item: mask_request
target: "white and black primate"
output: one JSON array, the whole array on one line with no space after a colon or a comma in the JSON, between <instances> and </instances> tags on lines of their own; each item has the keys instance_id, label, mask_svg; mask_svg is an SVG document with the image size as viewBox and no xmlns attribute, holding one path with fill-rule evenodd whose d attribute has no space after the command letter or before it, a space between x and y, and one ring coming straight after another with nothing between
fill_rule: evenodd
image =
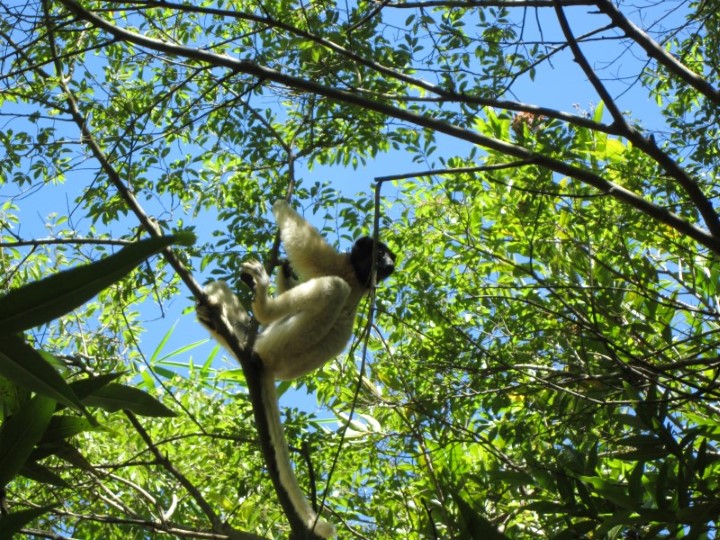
<instances>
[{"instance_id":1,"label":"white and black primate","mask_svg":"<svg viewBox=\"0 0 720 540\"><path fill-rule=\"evenodd\" d=\"M281 482L297 512L302 518L307 527L323 538L331 538L336 532L331 524L319 519L301 490L291 467L288 447L284 437L275 388L274 379L288 380L302 376L320 367L342 351L352 335L355 317L360 300L370 291L374 250L377 282L389 277L394 270L395 254L382 242L375 243L369 236L357 240L349 253L340 253L327 243L317 230L291 208L285 200L273 204L273 211L289 263L281 265L277 280L277 296L268 296L269 278L263 266L255 260L242 264L242 273L253 281L255 296L252 306L253 315L264 328L256 339L253 350L263 362L263 399ZM218 309L244 344L250 317L239 300L224 281L209 283L205 289L210 305ZM222 338L214 332L210 313L205 306L197 306L198 318L220 342L227 346Z\"/></svg>"}]
</instances>

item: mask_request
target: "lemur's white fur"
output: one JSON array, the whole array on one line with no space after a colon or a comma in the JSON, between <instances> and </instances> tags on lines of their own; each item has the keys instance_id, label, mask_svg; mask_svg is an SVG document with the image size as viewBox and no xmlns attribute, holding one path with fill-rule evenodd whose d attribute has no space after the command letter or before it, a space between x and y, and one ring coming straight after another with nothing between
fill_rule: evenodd
<instances>
[{"instance_id":1,"label":"lemur's white fur","mask_svg":"<svg viewBox=\"0 0 720 540\"><path fill-rule=\"evenodd\" d=\"M302 376L318 368L342 351L352 334L354 320L360 300L369 290L372 247L377 249L377 280L386 278L394 269L394 255L382 242L376 247L369 238L358 240L351 254L339 253L327 243L318 231L293 210L286 201L277 201L272 208L292 270L300 277L296 284L282 267L277 278L278 296L268 297L269 279L263 266L255 260L243 264L242 271L252 277L255 285L255 298L252 305L254 317L265 327L255 341L254 350L263 362L263 400L281 483L287 492L293 506L308 528L325 539L335 535L335 527L319 518L300 488L293 471L281 421L274 379L288 380ZM244 343L249 320L248 314L227 284L217 280L206 287L209 304L219 308L222 316ZM209 311L203 306L198 306L198 317L221 343L227 347L225 341L213 331Z\"/></svg>"}]
</instances>

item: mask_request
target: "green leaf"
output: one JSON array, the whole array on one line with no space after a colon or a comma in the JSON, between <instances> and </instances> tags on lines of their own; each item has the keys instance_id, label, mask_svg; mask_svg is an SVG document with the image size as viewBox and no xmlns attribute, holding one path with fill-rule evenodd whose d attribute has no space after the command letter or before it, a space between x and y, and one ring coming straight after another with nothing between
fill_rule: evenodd
<instances>
[{"instance_id":1,"label":"green leaf","mask_svg":"<svg viewBox=\"0 0 720 540\"><path fill-rule=\"evenodd\" d=\"M641 435L631 435L621 439L617 442L618 446L631 446L640 449L663 449L665 444L654 435Z\"/></svg>"},{"instance_id":2,"label":"green leaf","mask_svg":"<svg viewBox=\"0 0 720 540\"><path fill-rule=\"evenodd\" d=\"M708 463L707 457L707 439L703 438L701 442L698 450L697 455L695 466L698 476L701 477L703 476L705 469Z\"/></svg>"},{"instance_id":3,"label":"green leaf","mask_svg":"<svg viewBox=\"0 0 720 540\"><path fill-rule=\"evenodd\" d=\"M174 324L164 335L156 348L153 352L150 358L150 364L155 364L159 358L160 354L172 336L175 328L176 324Z\"/></svg>"},{"instance_id":4,"label":"green leaf","mask_svg":"<svg viewBox=\"0 0 720 540\"><path fill-rule=\"evenodd\" d=\"M642 505L643 499L642 480L644 473L645 462L641 461L640 460L633 470L630 476L628 490L630 498L633 499L638 506Z\"/></svg>"},{"instance_id":5,"label":"green leaf","mask_svg":"<svg viewBox=\"0 0 720 540\"><path fill-rule=\"evenodd\" d=\"M112 255L93 263L61 272L11 291L0 299L0 335L11 335L48 322L78 307L115 282L119 280L150 256L177 241L188 242L188 235L176 235L149 239L129 245Z\"/></svg>"},{"instance_id":6,"label":"green leaf","mask_svg":"<svg viewBox=\"0 0 720 540\"><path fill-rule=\"evenodd\" d=\"M668 481L668 464L665 460L661 465L659 469L655 485L655 500L658 510L669 510L669 505L666 492Z\"/></svg>"},{"instance_id":7,"label":"green leaf","mask_svg":"<svg viewBox=\"0 0 720 540\"><path fill-rule=\"evenodd\" d=\"M8 416L12 414L20 405L24 396L29 397L29 395L26 390L19 387L4 377L0 375L0 423Z\"/></svg>"},{"instance_id":8,"label":"green leaf","mask_svg":"<svg viewBox=\"0 0 720 540\"><path fill-rule=\"evenodd\" d=\"M20 471L19 474L34 481L59 487L69 487L69 484L62 478L50 469L35 462L32 462L32 457Z\"/></svg>"},{"instance_id":9,"label":"green leaf","mask_svg":"<svg viewBox=\"0 0 720 540\"><path fill-rule=\"evenodd\" d=\"M549 501L539 500L526 505L524 508L528 510L535 511L541 514L567 514L567 506L556 503Z\"/></svg>"},{"instance_id":10,"label":"green leaf","mask_svg":"<svg viewBox=\"0 0 720 540\"><path fill-rule=\"evenodd\" d=\"M0 428L0 487L6 485L21 469L35 446L41 438L46 429L55 410L56 402L42 395L37 395L24 403L16 413L5 421Z\"/></svg>"},{"instance_id":11,"label":"green leaf","mask_svg":"<svg viewBox=\"0 0 720 540\"><path fill-rule=\"evenodd\" d=\"M646 424L639 418L636 416L628 414L616 414L612 416L618 421L631 427L643 429L647 428Z\"/></svg>"},{"instance_id":12,"label":"green leaf","mask_svg":"<svg viewBox=\"0 0 720 540\"><path fill-rule=\"evenodd\" d=\"M575 540L579 538L586 538L586 535L595 529L598 526L594 520L581 520L573 523L558 534L551 537L552 540Z\"/></svg>"},{"instance_id":13,"label":"green leaf","mask_svg":"<svg viewBox=\"0 0 720 540\"><path fill-rule=\"evenodd\" d=\"M96 406L108 411L113 412L121 410L127 410L143 416L166 417L173 417L177 415L174 412L155 398L144 392L135 388L130 387L115 383L112 383L94 392L83 401L89 406Z\"/></svg>"},{"instance_id":14,"label":"green leaf","mask_svg":"<svg viewBox=\"0 0 720 540\"><path fill-rule=\"evenodd\" d=\"M29 345L21 338L17 336L8 336L0 339L0 374L17 385L28 390L39 393L83 412L83 405L68 384L43 355L50 356L47 352L41 353Z\"/></svg>"},{"instance_id":15,"label":"green leaf","mask_svg":"<svg viewBox=\"0 0 720 540\"><path fill-rule=\"evenodd\" d=\"M593 531L593 537L598 538L608 538L607 533L612 529L620 525L627 526L641 521L632 510L621 509L608 516L605 516L599 527Z\"/></svg>"},{"instance_id":16,"label":"green leaf","mask_svg":"<svg viewBox=\"0 0 720 540\"><path fill-rule=\"evenodd\" d=\"M0 540L11 540L15 534L19 532L23 528L37 518L46 513L54 507L54 505L40 507L23 510L0 516Z\"/></svg>"},{"instance_id":17,"label":"green leaf","mask_svg":"<svg viewBox=\"0 0 720 540\"><path fill-rule=\"evenodd\" d=\"M598 477L579 476L579 479L593 487L592 491L597 495L610 501L621 508L632 509L637 507L634 500L627 494L625 487L608 480Z\"/></svg>"},{"instance_id":18,"label":"green leaf","mask_svg":"<svg viewBox=\"0 0 720 540\"><path fill-rule=\"evenodd\" d=\"M70 386L73 390L76 396L81 400L86 397L115 380L123 374L121 373L110 373L108 374L100 375L96 377L91 377L70 383Z\"/></svg>"},{"instance_id":19,"label":"green leaf","mask_svg":"<svg viewBox=\"0 0 720 540\"><path fill-rule=\"evenodd\" d=\"M594 111L593 112L593 121L597 123L601 123L604 111L604 102L600 101L596 106Z\"/></svg>"},{"instance_id":20,"label":"green leaf","mask_svg":"<svg viewBox=\"0 0 720 540\"><path fill-rule=\"evenodd\" d=\"M84 417L56 415L52 418L50 423L41 439L43 443L52 442L70 437L79 433L98 430L98 426Z\"/></svg>"},{"instance_id":21,"label":"green leaf","mask_svg":"<svg viewBox=\"0 0 720 540\"><path fill-rule=\"evenodd\" d=\"M85 456L67 439L61 439L54 442L43 442L31 455L31 460L39 461L51 455L53 455L65 461L78 469L93 472L94 468Z\"/></svg>"}]
</instances>

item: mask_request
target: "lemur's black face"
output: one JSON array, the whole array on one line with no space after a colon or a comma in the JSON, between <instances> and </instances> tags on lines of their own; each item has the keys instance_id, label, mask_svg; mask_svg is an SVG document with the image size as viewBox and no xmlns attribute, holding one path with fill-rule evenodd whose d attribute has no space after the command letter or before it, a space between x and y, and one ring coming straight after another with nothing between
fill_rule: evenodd
<instances>
[{"instance_id":1,"label":"lemur's black face","mask_svg":"<svg viewBox=\"0 0 720 540\"><path fill-rule=\"evenodd\" d=\"M355 243L350 253L350 261L356 276L361 284L369 288L372 268L372 257L374 241L371 237L365 236L358 239ZM382 242L378 242L376 246L377 253L376 260L376 276L378 283L391 275L395 268L395 263L396 255Z\"/></svg>"}]
</instances>

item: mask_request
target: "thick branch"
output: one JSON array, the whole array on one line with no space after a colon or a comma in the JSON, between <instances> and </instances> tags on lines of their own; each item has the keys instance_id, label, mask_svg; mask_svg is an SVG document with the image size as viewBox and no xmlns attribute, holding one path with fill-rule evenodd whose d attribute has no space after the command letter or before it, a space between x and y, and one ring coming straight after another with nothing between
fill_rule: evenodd
<instances>
[{"instance_id":1,"label":"thick branch","mask_svg":"<svg viewBox=\"0 0 720 540\"><path fill-rule=\"evenodd\" d=\"M613 99L590 65L580 48L578 43L573 34L568 21L566 17L560 0L554 0L554 5L559 24L564 35L573 54L575 61L578 63L602 101L609 110L614 122L624 130L622 131L627 131L629 127L625 118Z\"/></svg>"},{"instance_id":2,"label":"thick branch","mask_svg":"<svg viewBox=\"0 0 720 540\"><path fill-rule=\"evenodd\" d=\"M643 48L649 56L665 67L672 73L700 92L715 104L720 106L720 92L701 76L689 69L662 47L640 28L630 21L619 11L611 0L598 0L596 3L598 8L611 19L613 23L623 30L627 36Z\"/></svg>"},{"instance_id":3,"label":"thick branch","mask_svg":"<svg viewBox=\"0 0 720 540\"><path fill-rule=\"evenodd\" d=\"M628 123L612 97L595 73L579 46L573 34L559 0L555 0L555 8L559 23L575 59L610 112L614 122L620 128L621 134L664 167L670 175L678 181L702 216L707 227L714 237L720 239L720 219L712 203L705 195L698 184L669 156L664 152L650 139L644 136L635 128Z\"/></svg>"},{"instance_id":4,"label":"thick branch","mask_svg":"<svg viewBox=\"0 0 720 540\"><path fill-rule=\"evenodd\" d=\"M270 476L276 488L281 505L288 516L294 531L306 531L305 526L296 514L288 495L281 486L274 450L270 441L269 429L262 401L260 378L262 367L259 362L251 362L251 343L246 350L239 342L235 333L218 317L216 322L216 330L224 339L233 353L240 361L246 376L261 448L267 465L271 472ZM127 204L151 236L160 236L161 232L147 215L131 191L125 184L95 139L79 108L72 92L65 83L59 60L55 54L56 68L73 118L82 133L83 140L89 147L102 168ZM167 460L161 455L137 420L130 415L130 420L147 443L148 447L168 471L181 483L212 522L213 529L222 533L235 540L252 540L261 538L255 535L238 531L220 520L214 510L190 481ZM167 249L163 253L166 259L173 267L199 301L206 301L206 296L196 281L171 250Z\"/></svg>"},{"instance_id":5,"label":"thick branch","mask_svg":"<svg viewBox=\"0 0 720 540\"><path fill-rule=\"evenodd\" d=\"M149 0L140 2L142 6L167 8L186 12L201 13L246 20L273 28L278 28L318 44L340 55L383 75L436 95L439 99L451 103L464 103L481 106L495 107L511 111L531 113L561 120L570 124L614 135L620 135L614 127L595 122L591 119L550 108L513 101L467 94L447 89L420 78L414 77L383 65L321 36L268 16L262 16L252 13L202 6L165 2L161 0ZM573 2L562 2L563 5L580 5ZM582 1L582 5L592 5L590 1ZM552 6L553 0L547 0L547 6ZM514 6L518 7L519 2L514 2ZM591 33L600 32L594 29Z\"/></svg>"},{"instance_id":6,"label":"thick branch","mask_svg":"<svg viewBox=\"0 0 720 540\"><path fill-rule=\"evenodd\" d=\"M422 116L413 112L342 90L328 87L311 80L307 80L264 67L248 60L239 60L230 56L185 46L171 44L122 29L86 10L74 0L60 0L64 5L75 14L120 39L170 55L183 57L244 73L290 87L361 107L438 132L530 162L583 182L673 228L720 255L720 236L715 237L663 207L596 174L554 158L535 153L523 147L480 134L434 118Z\"/></svg>"},{"instance_id":7,"label":"thick branch","mask_svg":"<svg viewBox=\"0 0 720 540\"><path fill-rule=\"evenodd\" d=\"M162 237L162 231L145 212L130 189L124 182L94 137L76 101L72 92L65 82L62 71L58 70L58 77L66 98L72 118L81 131L82 140L90 149L93 155L98 161L111 182L115 187L122 198L141 223L146 232L154 237ZM164 257L197 299L204 296L199 285L170 248L165 248L162 253Z\"/></svg>"},{"instance_id":8,"label":"thick branch","mask_svg":"<svg viewBox=\"0 0 720 540\"><path fill-rule=\"evenodd\" d=\"M132 193L122 181L120 177L94 138L79 109L72 93L65 83L60 71L58 78L63 86L72 115L83 135L83 140L89 147L123 198L141 222L148 233L152 236L158 236L162 234L158 227L152 222L137 201ZM238 531L222 522L218 516L196 487L159 452L139 423L129 412L128 417L149 448L167 471L184 487L207 516L212 524L213 530L221 532L233 540L258 540L263 538L253 534ZM168 248L162 252L167 261L171 264L193 292L198 291L196 296L204 297L199 286L172 251Z\"/></svg>"},{"instance_id":9,"label":"thick branch","mask_svg":"<svg viewBox=\"0 0 720 540\"><path fill-rule=\"evenodd\" d=\"M652 141L629 124L579 48L578 39L574 37L561 7L595 4L591 2L578 2L563 0L549 0L545 2L472 2L472 7L503 5L510 7L531 7L555 7L561 26L575 58L611 113L614 123L609 126L578 116L547 108L521 103L454 92L382 65L320 36L267 16L260 16L251 13L152 0L141 3L149 7L158 6L184 11L198 12L243 19L281 29L309 40L384 75L435 94L446 101L502 108L506 110L528 112L561 120L571 124L606 133L625 137L659 163L684 189L702 216L709 230L716 238L720 238L720 219L711 203L694 180L671 158Z\"/></svg>"}]
</instances>

